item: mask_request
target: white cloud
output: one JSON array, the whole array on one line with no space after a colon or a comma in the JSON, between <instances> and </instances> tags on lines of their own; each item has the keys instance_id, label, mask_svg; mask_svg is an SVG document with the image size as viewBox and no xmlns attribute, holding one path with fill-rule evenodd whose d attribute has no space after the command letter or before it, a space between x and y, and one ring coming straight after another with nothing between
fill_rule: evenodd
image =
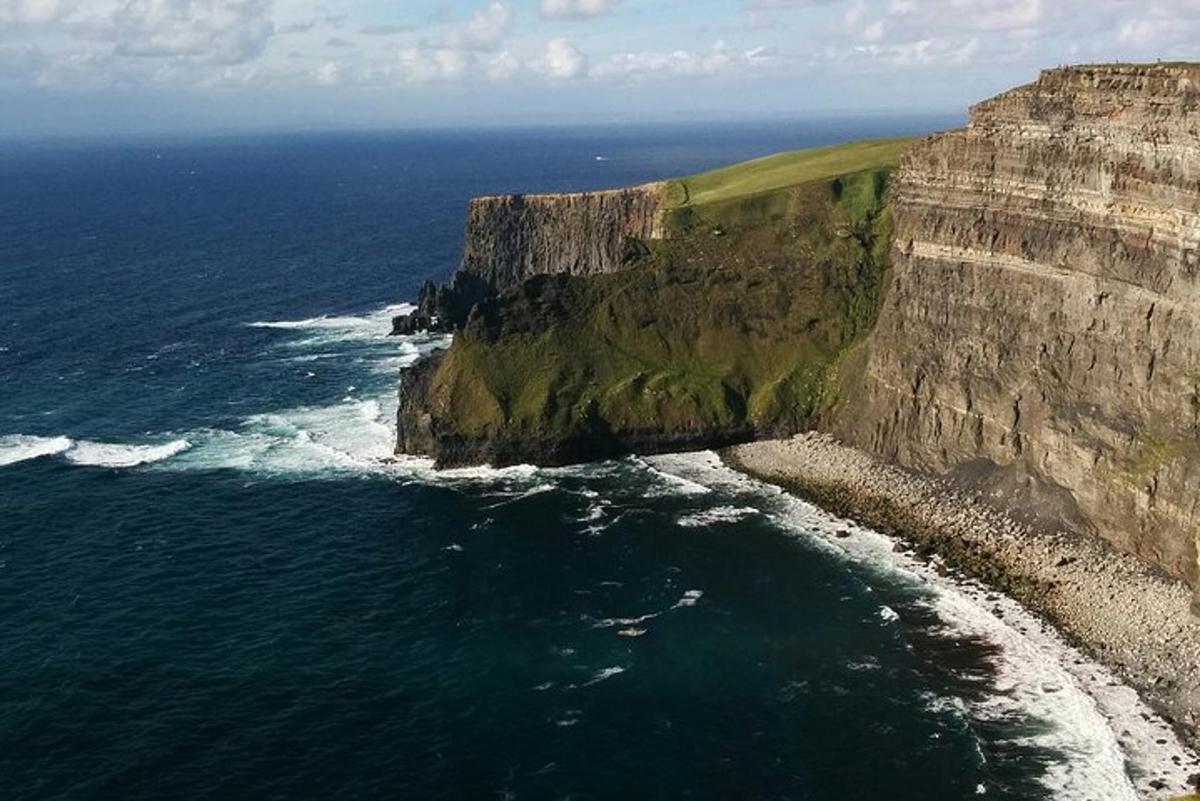
<instances>
[{"instance_id":1,"label":"white cloud","mask_svg":"<svg viewBox=\"0 0 1200 801\"><path fill-rule=\"evenodd\" d=\"M239 64L255 59L261 54L275 31L270 0L124 0L110 20L116 55L131 57L202 59L219 64Z\"/></svg>"},{"instance_id":2,"label":"white cloud","mask_svg":"<svg viewBox=\"0 0 1200 801\"><path fill-rule=\"evenodd\" d=\"M1158 57L1191 57L1195 51L1195 42L1200 36L1200 3L1195 0L1162 0L1157 2L1152 0L1134 9L1123 9L1117 41L1124 48L1135 53Z\"/></svg>"},{"instance_id":3,"label":"white cloud","mask_svg":"<svg viewBox=\"0 0 1200 801\"><path fill-rule=\"evenodd\" d=\"M558 19L567 19L576 20L593 18L610 12L620 0L540 0L540 11L543 17Z\"/></svg>"},{"instance_id":4,"label":"white cloud","mask_svg":"<svg viewBox=\"0 0 1200 801\"><path fill-rule=\"evenodd\" d=\"M1079 60L1147 60L1192 57L1193 44L1200 35L1200 0L844 0L839 24L827 31L825 46L814 49L809 63L830 62L848 69L869 69L872 63L902 68L983 63L1020 63L1044 67ZM777 0L771 7L800 7L806 4Z\"/></svg>"},{"instance_id":5,"label":"white cloud","mask_svg":"<svg viewBox=\"0 0 1200 801\"><path fill-rule=\"evenodd\" d=\"M771 21L761 32L737 24L738 3L730 3L732 16L701 20L684 4L677 4L676 21L653 29L628 14L630 46L607 29L627 20L613 16L602 37L586 38L595 26L582 26L573 38L552 38L561 21L594 19L624 6L620 0L538 0L539 16L519 17L517 0L480 0L446 5L458 14L432 19L406 13L401 2L384 14L330 15L319 0L0 0L0 80L7 86L139 87L395 85L455 81L472 87L489 82L590 79L605 81L674 80L767 71L802 80L816 71L841 74L981 64L1021 64L1013 79L1032 73L1027 68L1079 60L1187 58L1200 34L1200 0L742 0L739 8ZM698 25L719 26L731 39L706 48L693 39Z\"/></svg>"},{"instance_id":6,"label":"white cloud","mask_svg":"<svg viewBox=\"0 0 1200 801\"><path fill-rule=\"evenodd\" d=\"M615 54L595 66L590 74L598 78L641 78L653 76L680 77L691 77L713 75L738 68L759 65L773 60L775 54L772 48L760 46L741 53L734 52L722 41L718 41L708 52L694 52L682 49L669 52L634 52Z\"/></svg>"},{"instance_id":7,"label":"white cloud","mask_svg":"<svg viewBox=\"0 0 1200 801\"><path fill-rule=\"evenodd\" d=\"M860 52L876 56L897 67L919 67L941 65L961 66L970 63L979 52L980 44L978 38L973 38L961 44L951 43L933 39L924 39L914 42L883 46L869 46L861 48Z\"/></svg>"},{"instance_id":8,"label":"white cloud","mask_svg":"<svg viewBox=\"0 0 1200 801\"><path fill-rule=\"evenodd\" d=\"M446 33L443 44L447 49L462 50L491 50L498 46L511 30L514 18L514 13L508 0L495 0L472 14L466 23L453 27Z\"/></svg>"},{"instance_id":9,"label":"white cloud","mask_svg":"<svg viewBox=\"0 0 1200 801\"><path fill-rule=\"evenodd\" d=\"M484 53L496 50L511 31L515 15L509 0L493 0L475 11L463 22L446 26L432 42L425 40L400 49L395 63L371 67L363 72L362 81L369 83L418 83L462 81L482 73L494 81L506 80L521 70L521 62L507 50L483 61ZM388 35L401 32L389 27Z\"/></svg>"},{"instance_id":10,"label":"white cloud","mask_svg":"<svg viewBox=\"0 0 1200 801\"><path fill-rule=\"evenodd\" d=\"M414 48L401 49L395 71L388 71L388 74L395 73L401 81L412 83L424 83L436 81L454 81L463 78L475 63L473 55L466 51L447 48Z\"/></svg>"},{"instance_id":11,"label":"white cloud","mask_svg":"<svg viewBox=\"0 0 1200 801\"><path fill-rule=\"evenodd\" d=\"M849 29L856 29L861 26L867 14L867 5L865 0L856 0L844 14L844 24Z\"/></svg>"},{"instance_id":12,"label":"white cloud","mask_svg":"<svg viewBox=\"0 0 1200 801\"><path fill-rule=\"evenodd\" d=\"M342 83L344 79L346 70L344 65L339 62L326 62L313 71L313 79L316 84L320 86L334 86Z\"/></svg>"},{"instance_id":13,"label":"white cloud","mask_svg":"<svg viewBox=\"0 0 1200 801\"><path fill-rule=\"evenodd\" d=\"M885 37L887 29L886 21L880 19L873 22L864 27L861 33L861 37L864 41L871 42L875 42L882 41Z\"/></svg>"},{"instance_id":14,"label":"white cloud","mask_svg":"<svg viewBox=\"0 0 1200 801\"><path fill-rule=\"evenodd\" d=\"M487 74L490 80L497 82L501 82L509 80L519 73L523 66L520 60L510 52L506 50L489 60L487 67Z\"/></svg>"},{"instance_id":15,"label":"white cloud","mask_svg":"<svg viewBox=\"0 0 1200 801\"><path fill-rule=\"evenodd\" d=\"M52 22L65 16L73 10L75 3L70 0L0 0L0 24L31 26L42 25Z\"/></svg>"},{"instance_id":16,"label":"white cloud","mask_svg":"<svg viewBox=\"0 0 1200 801\"><path fill-rule=\"evenodd\" d=\"M835 5L843 0L749 0L746 4L751 11L757 11L777 9L803 9L826 5Z\"/></svg>"},{"instance_id":17,"label":"white cloud","mask_svg":"<svg viewBox=\"0 0 1200 801\"><path fill-rule=\"evenodd\" d=\"M865 41L881 41L886 37L889 42L914 42L925 38L950 35L966 38L978 33L1026 33L1037 30L1047 19L1047 7L1044 0L898 0L877 1L856 0L844 16L844 23L849 33ZM1060 4L1081 4L1081 0L1059 0Z\"/></svg>"},{"instance_id":18,"label":"white cloud","mask_svg":"<svg viewBox=\"0 0 1200 801\"><path fill-rule=\"evenodd\" d=\"M548 42L544 54L540 60L534 63L534 68L548 77L558 80L572 80L582 77L587 73L588 59L573 43L566 39L559 38Z\"/></svg>"}]
</instances>

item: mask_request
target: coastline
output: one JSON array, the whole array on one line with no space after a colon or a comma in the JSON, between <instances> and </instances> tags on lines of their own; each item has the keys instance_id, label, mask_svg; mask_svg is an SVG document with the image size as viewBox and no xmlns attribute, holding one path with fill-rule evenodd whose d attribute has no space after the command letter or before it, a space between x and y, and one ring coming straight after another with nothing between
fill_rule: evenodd
<instances>
[{"instance_id":1,"label":"coastline","mask_svg":"<svg viewBox=\"0 0 1200 801\"><path fill-rule=\"evenodd\" d=\"M732 468L796 494L830 512L861 523L898 540L897 546L933 563L939 571L974 578L1011 597L1052 624L1065 639L1133 689L1173 730L1194 753L1200 743L1200 622L1190 614L1191 592L1183 583L1167 579L1133 557L1118 553L1095 538L1066 533L1035 530L939 479L913 473L846 446L826 435L808 434L789 439L736 446L720 452L722 460Z\"/></svg>"}]
</instances>

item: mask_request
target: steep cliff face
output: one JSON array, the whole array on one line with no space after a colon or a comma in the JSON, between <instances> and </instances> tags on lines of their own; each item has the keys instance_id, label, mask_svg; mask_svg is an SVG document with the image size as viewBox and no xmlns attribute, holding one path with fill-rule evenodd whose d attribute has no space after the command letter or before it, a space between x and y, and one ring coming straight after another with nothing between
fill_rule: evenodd
<instances>
[{"instance_id":1,"label":"steep cliff face","mask_svg":"<svg viewBox=\"0 0 1200 801\"><path fill-rule=\"evenodd\" d=\"M469 206L462 270L480 276L492 286L502 290L516 287L535 274L597 275L616 271L643 252L645 242L663 237L664 184L656 183L628 189L576 194L495 196L474 199Z\"/></svg>"},{"instance_id":2,"label":"steep cliff face","mask_svg":"<svg viewBox=\"0 0 1200 801\"><path fill-rule=\"evenodd\" d=\"M832 426L853 443L919 469L955 472L1020 508L1030 500L1195 583L1200 506L1200 66L1082 66L1045 72L1038 81L976 106L966 129L928 139L905 155L893 194L895 229L891 285L876 330L859 357L843 366L843 403Z\"/></svg>"},{"instance_id":3,"label":"steep cliff face","mask_svg":"<svg viewBox=\"0 0 1200 801\"><path fill-rule=\"evenodd\" d=\"M396 319L397 334L435 327L449 331L463 324L473 307L487 298L516 288L533 276L558 274L588 276L614 272L647 253L647 243L663 236L665 184L655 183L626 189L557 195L510 195L475 198L469 205L463 263L446 286L425 285L415 314Z\"/></svg>"}]
</instances>

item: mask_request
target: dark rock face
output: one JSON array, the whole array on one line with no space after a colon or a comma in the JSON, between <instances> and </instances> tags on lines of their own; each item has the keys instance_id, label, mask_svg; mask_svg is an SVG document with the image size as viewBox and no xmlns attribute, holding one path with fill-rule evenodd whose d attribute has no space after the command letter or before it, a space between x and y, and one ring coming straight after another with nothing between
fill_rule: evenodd
<instances>
[{"instance_id":1,"label":"dark rock face","mask_svg":"<svg viewBox=\"0 0 1200 801\"><path fill-rule=\"evenodd\" d=\"M551 437L516 441L465 437L449 434L437 437L435 448L427 452L435 455L436 466L440 469L486 465L497 467L531 464L547 467L555 467L616 458L630 454L650 455L719 448L782 435L782 432L760 432L748 427L688 432L654 430L613 432L604 426L590 433L569 438Z\"/></svg>"},{"instance_id":2,"label":"dark rock face","mask_svg":"<svg viewBox=\"0 0 1200 801\"><path fill-rule=\"evenodd\" d=\"M1200 67L1155 65L1082 67L1048 71L1036 82L976 106L966 129L931 138L906 155L894 189L895 236L892 283L853 398L832 427L848 441L913 468L965 475L1006 488L1011 505L1053 496L1068 516L1124 549L1196 582L1200 501ZM1022 483L1034 492L1022 500Z\"/></svg>"},{"instance_id":3,"label":"dark rock face","mask_svg":"<svg viewBox=\"0 0 1200 801\"><path fill-rule=\"evenodd\" d=\"M447 351L434 350L400 373L399 404L397 419L397 453L416 454L434 453L436 445L435 424L426 402L430 386Z\"/></svg>"},{"instance_id":4,"label":"dark rock face","mask_svg":"<svg viewBox=\"0 0 1200 801\"><path fill-rule=\"evenodd\" d=\"M424 331L451 332L462 325L476 305L494 296L497 290L476 274L458 270L444 286L426 282L420 291L416 310L409 314L396 317L393 321L393 335L413 335Z\"/></svg>"},{"instance_id":5,"label":"dark rock face","mask_svg":"<svg viewBox=\"0 0 1200 801\"><path fill-rule=\"evenodd\" d=\"M394 334L410 334L425 330L452 331L463 325L475 305L494 295L515 289L532 276L559 274L585 276L615 272L645 253L645 242L662 237L665 208L663 184L650 184L638 187L600 192L553 195L514 195L477 198L469 206L464 252L461 266L445 285L426 284L422 289L416 312L395 319Z\"/></svg>"}]
</instances>

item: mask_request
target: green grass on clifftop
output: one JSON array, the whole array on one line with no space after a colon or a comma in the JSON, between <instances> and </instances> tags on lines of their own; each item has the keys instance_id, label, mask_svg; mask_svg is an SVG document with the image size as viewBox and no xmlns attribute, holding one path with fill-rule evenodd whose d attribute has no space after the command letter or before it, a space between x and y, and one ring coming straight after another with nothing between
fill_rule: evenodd
<instances>
[{"instance_id":1,"label":"green grass on clifftop","mask_svg":"<svg viewBox=\"0 0 1200 801\"><path fill-rule=\"evenodd\" d=\"M668 186L668 201L673 208L713 204L867 170L895 168L905 150L916 140L911 138L896 138L858 142L778 154L671 181Z\"/></svg>"}]
</instances>

